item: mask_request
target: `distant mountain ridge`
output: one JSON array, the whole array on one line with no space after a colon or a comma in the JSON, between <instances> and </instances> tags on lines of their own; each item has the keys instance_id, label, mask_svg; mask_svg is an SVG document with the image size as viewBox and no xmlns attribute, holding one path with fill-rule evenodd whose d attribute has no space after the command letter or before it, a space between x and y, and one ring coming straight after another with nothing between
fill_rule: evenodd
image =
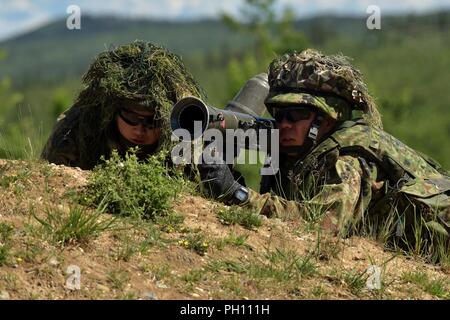
<instances>
[{"instance_id":1,"label":"distant mountain ridge","mask_svg":"<svg viewBox=\"0 0 450 320\"><path fill-rule=\"evenodd\" d=\"M42 80L57 81L61 78L80 75L92 59L100 52L113 45L128 43L137 39L149 41L166 47L182 55L189 55L209 50L221 46L232 45L241 46L245 44L244 38L229 31L225 25L216 21L207 21L183 23L159 22L143 20L132 20L113 17L95 17L85 16L82 21L81 30L68 30L64 19L58 20L34 31L0 43L0 50L5 50L7 55L5 60L0 62L0 74L11 77L14 82L19 84L27 84L27 79L33 78L37 76Z\"/></svg>"},{"instance_id":2,"label":"distant mountain ridge","mask_svg":"<svg viewBox=\"0 0 450 320\"><path fill-rule=\"evenodd\" d=\"M38 29L11 39L0 42L0 50L6 51L7 55L0 63L0 76L10 77L17 85L26 85L36 77L44 81L58 81L63 78L77 76L83 73L94 56L112 45L119 45L139 39L162 45L186 58L224 50L233 51L242 50L253 40L231 31L223 22L216 20L207 20L184 22L144 20L134 20L110 16L83 16L80 30L67 30L65 19L56 20ZM295 23L296 29L303 31L314 45L336 36L348 36L352 38L361 38L369 32L366 27L366 17L345 17L328 15L299 20ZM382 27L396 32L413 34L423 31L448 31L450 27L450 12L440 12L419 16L402 16L382 17Z\"/></svg>"}]
</instances>

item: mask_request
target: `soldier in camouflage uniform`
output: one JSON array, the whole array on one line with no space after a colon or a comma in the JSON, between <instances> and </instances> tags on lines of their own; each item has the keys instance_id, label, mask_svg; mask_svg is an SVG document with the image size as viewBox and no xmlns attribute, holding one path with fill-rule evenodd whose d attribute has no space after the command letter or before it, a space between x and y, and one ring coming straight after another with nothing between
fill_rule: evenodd
<instances>
[{"instance_id":1,"label":"soldier in camouflage uniform","mask_svg":"<svg viewBox=\"0 0 450 320\"><path fill-rule=\"evenodd\" d=\"M228 203L250 207L267 216L288 219L317 220L325 230L345 237L357 231L365 233L369 230L406 248L417 245L418 237L422 238L421 252L437 261L444 253L448 255L450 218L450 175L431 159L415 151L384 131L377 108L364 83L361 74L342 56L326 56L314 50L307 50L300 53L287 54L274 60L269 67L270 92L265 101L268 110L275 119L280 135L280 168L276 176L263 176L260 194L250 189L245 197L245 188L234 181L228 167L223 165L200 165L199 169L207 189L213 190L213 194Z\"/></svg>"},{"instance_id":2,"label":"soldier in camouflage uniform","mask_svg":"<svg viewBox=\"0 0 450 320\"><path fill-rule=\"evenodd\" d=\"M146 42L136 41L102 53L95 60L83 78L84 88L77 98L73 106L60 116L43 150L41 157L53 163L79 167L83 169L91 169L99 162L101 157L109 158L115 148L122 157L129 148L136 147L138 157L142 159L161 150L170 150L171 143L170 139L171 131L168 123L171 106L180 99L186 96L203 96L203 92L184 66L180 58L165 49Z\"/></svg>"}]
</instances>

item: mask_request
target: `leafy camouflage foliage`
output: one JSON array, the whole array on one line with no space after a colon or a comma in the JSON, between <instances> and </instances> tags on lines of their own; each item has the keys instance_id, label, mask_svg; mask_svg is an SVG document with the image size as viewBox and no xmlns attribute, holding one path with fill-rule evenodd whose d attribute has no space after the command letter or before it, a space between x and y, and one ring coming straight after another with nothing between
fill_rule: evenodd
<instances>
[{"instance_id":1,"label":"leafy camouflage foliage","mask_svg":"<svg viewBox=\"0 0 450 320\"><path fill-rule=\"evenodd\" d=\"M360 71L351 65L348 58L341 55L325 55L313 49L308 49L298 53L286 54L274 60L269 67L269 84L272 89L268 99L268 103L294 103L298 102L315 103L305 98L300 99L292 92L300 90L299 97L305 96L308 92L313 94L310 100L320 100L315 105L327 114L338 120L348 120L349 110L363 110L367 122L382 128L381 118L376 105L367 88ZM283 99L277 96L282 92L287 90L291 93Z\"/></svg>"},{"instance_id":2,"label":"leafy camouflage foliage","mask_svg":"<svg viewBox=\"0 0 450 320\"><path fill-rule=\"evenodd\" d=\"M101 156L109 157L111 152L109 144L119 142L115 136L115 118L120 108L128 106L136 106L155 111L155 118L161 126L161 135L156 150L152 150L152 154L162 150L169 150L171 143L170 138L171 132L169 122L169 116L173 103L186 96L192 95L204 98L203 92L184 66L180 58L161 47L142 41L136 41L130 44L117 47L99 54L83 78L84 88L77 98L73 106L59 120L43 152L43 157L53 162L90 169L97 163ZM58 156L51 156L61 150L70 161L63 160L59 162Z\"/></svg>"}]
</instances>

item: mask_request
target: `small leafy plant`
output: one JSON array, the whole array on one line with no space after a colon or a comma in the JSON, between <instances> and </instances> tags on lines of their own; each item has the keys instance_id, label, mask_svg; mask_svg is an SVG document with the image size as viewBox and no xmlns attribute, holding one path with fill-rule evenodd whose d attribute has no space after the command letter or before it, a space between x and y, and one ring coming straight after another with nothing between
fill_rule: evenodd
<instances>
[{"instance_id":1,"label":"small leafy plant","mask_svg":"<svg viewBox=\"0 0 450 320\"><path fill-rule=\"evenodd\" d=\"M209 246L209 242L206 240L204 235L199 233L195 233L197 234L189 234L184 238L178 241L178 244L183 247L194 251L198 254L201 255L205 255Z\"/></svg>"},{"instance_id":2,"label":"small leafy plant","mask_svg":"<svg viewBox=\"0 0 450 320\"><path fill-rule=\"evenodd\" d=\"M86 204L97 205L104 201L109 212L128 216L154 219L160 216L168 216L171 212L171 202L182 188L183 183L183 179L175 173L170 173L166 165L166 158L164 153L149 157L145 162L139 161L134 149L122 159L117 152L113 153L110 159L104 161L104 163L94 168L93 174L90 178L86 191L81 200Z\"/></svg>"}]
</instances>

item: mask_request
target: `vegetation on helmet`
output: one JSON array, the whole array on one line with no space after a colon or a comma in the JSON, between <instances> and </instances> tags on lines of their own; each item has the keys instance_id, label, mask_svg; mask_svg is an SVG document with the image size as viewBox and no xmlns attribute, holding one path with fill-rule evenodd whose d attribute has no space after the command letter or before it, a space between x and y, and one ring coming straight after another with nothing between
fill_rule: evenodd
<instances>
[{"instance_id":1,"label":"vegetation on helmet","mask_svg":"<svg viewBox=\"0 0 450 320\"><path fill-rule=\"evenodd\" d=\"M89 147L95 148L95 145L105 138L117 112L122 106L141 106L155 111L157 119L161 125L162 131L158 149L167 149L170 144L170 133L169 117L172 105L183 97L191 95L205 98L203 91L195 81L192 76L186 69L181 58L165 49L147 42L136 41L132 43L117 47L99 54L83 78L84 88L76 100L74 107L83 109L80 133L84 142L85 152L89 152ZM99 128L101 132L93 132L92 128Z\"/></svg>"},{"instance_id":2,"label":"vegetation on helmet","mask_svg":"<svg viewBox=\"0 0 450 320\"><path fill-rule=\"evenodd\" d=\"M319 106L324 112L333 115L336 113L333 109L339 109L340 114L346 114L346 112L342 112L343 105L347 105L352 110L358 110L362 111L367 122L372 125L382 127L381 118L374 100L369 93L367 87L364 82L361 72L351 65L348 58L342 55L332 55L328 56L312 49L307 49L298 54L297 52L286 54L275 59L269 66L269 80L270 90L269 99L283 92L298 92L300 96L306 94L312 97L317 96L323 98L323 102ZM292 101L292 95L286 97Z\"/></svg>"}]
</instances>

